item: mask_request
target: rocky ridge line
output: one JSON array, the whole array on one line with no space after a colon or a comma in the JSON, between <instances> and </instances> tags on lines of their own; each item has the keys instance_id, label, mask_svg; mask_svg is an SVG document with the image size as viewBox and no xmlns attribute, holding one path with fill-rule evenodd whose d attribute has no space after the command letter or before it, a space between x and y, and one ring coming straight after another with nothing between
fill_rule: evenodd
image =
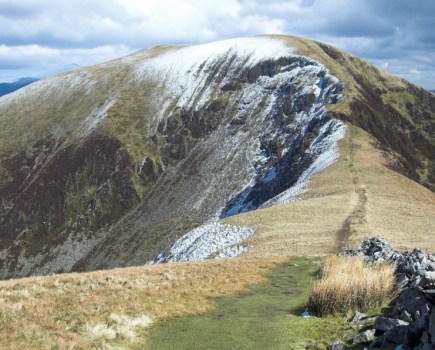
<instances>
[{"instance_id":1,"label":"rocky ridge line","mask_svg":"<svg viewBox=\"0 0 435 350\"><path fill-rule=\"evenodd\" d=\"M363 242L359 248L345 250L338 256L356 256L372 264L386 262L393 262L396 267L396 281L398 289L398 295L392 302L392 311L390 317L384 317L380 316L372 317L357 312L350 320L353 328L364 327L373 324L372 328L360 333L347 341L351 344L369 344L368 348L389 348L393 346L399 346L403 349L417 349L426 350L435 349L435 254L426 254L421 250L417 248L410 252L401 253L393 249L385 239L379 237L375 237ZM343 344L335 342L330 349L343 349L348 348Z\"/></svg>"}]
</instances>

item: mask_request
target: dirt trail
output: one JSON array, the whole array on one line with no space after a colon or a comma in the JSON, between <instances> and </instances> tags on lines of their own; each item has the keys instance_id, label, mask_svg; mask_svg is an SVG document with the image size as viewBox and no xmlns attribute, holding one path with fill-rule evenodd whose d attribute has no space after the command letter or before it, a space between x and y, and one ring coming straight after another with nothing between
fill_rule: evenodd
<instances>
[{"instance_id":1,"label":"dirt trail","mask_svg":"<svg viewBox=\"0 0 435 350\"><path fill-rule=\"evenodd\" d=\"M336 245L338 251L342 251L344 249L349 248L349 244L351 236L360 230L367 222L367 210L366 208L368 200L367 191L365 185L361 183L357 168L354 160L356 147L354 142L355 132L352 127L350 128L349 147L349 163L348 168L352 175L352 180L354 187L355 203L351 212L344 222L341 229L337 233Z\"/></svg>"}]
</instances>

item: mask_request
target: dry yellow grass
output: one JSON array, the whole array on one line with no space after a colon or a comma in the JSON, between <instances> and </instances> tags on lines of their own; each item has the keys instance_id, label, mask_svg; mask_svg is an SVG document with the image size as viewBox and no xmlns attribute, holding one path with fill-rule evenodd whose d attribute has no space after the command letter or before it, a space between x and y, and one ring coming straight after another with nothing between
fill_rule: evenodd
<instances>
[{"instance_id":1,"label":"dry yellow grass","mask_svg":"<svg viewBox=\"0 0 435 350\"><path fill-rule=\"evenodd\" d=\"M360 259L356 257L341 257L333 256L326 259L321 268L321 280L315 284L309 298L309 308L312 313L316 315L322 316L330 314L345 314L353 310L366 311L371 308L380 306L389 301L394 293L394 265L387 263L381 264L377 264L369 266Z\"/></svg>"},{"instance_id":2,"label":"dry yellow grass","mask_svg":"<svg viewBox=\"0 0 435 350\"><path fill-rule=\"evenodd\" d=\"M253 227L257 233L249 240L254 249L247 253L246 257L257 257L299 255L325 255L337 252L346 247L359 245L364 240L376 235L384 237L398 250L412 249L419 247L429 252L435 251L435 194L428 189L391 169L391 157L375 147L373 139L358 127L348 126L347 136L340 142L341 155L339 160L311 180L309 191L302 196L305 200L275 206L250 212L225 219L228 223Z\"/></svg>"},{"instance_id":3,"label":"dry yellow grass","mask_svg":"<svg viewBox=\"0 0 435 350\"><path fill-rule=\"evenodd\" d=\"M147 266L88 273L77 273L20 279L0 282L0 349L47 349L54 348L65 349L69 348L84 349L122 344L122 348L127 348L134 340L135 327L145 326L150 321L205 312L213 307L212 297L222 296L243 292L246 285L265 281L263 274L271 269L281 259L255 260L233 259L169 264L158 266Z\"/></svg>"}]
</instances>

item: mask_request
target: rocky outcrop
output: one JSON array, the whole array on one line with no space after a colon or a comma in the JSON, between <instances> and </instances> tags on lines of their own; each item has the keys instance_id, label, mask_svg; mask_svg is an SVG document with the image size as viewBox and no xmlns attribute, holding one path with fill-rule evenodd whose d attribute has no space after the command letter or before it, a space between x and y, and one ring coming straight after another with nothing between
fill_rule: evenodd
<instances>
[{"instance_id":1,"label":"rocky outcrop","mask_svg":"<svg viewBox=\"0 0 435 350\"><path fill-rule=\"evenodd\" d=\"M359 334L350 340L353 344L360 339L366 339L362 343L370 343L370 348L386 348L396 345L402 345L406 348L427 350L435 348L435 254L428 255L419 249L415 249L411 252L400 253L396 251L383 239L379 237L375 237L363 242L359 248L346 250L338 255L345 256L357 256L372 264L387 262L395 263L398 295L392 302L392 309L390 317L377 316L374 320L370 334L376 335L376 339L368 339L366 332ZM358 320L352 320L353 324L362 318L358 316Z\"/></svg>"}]
</instances>

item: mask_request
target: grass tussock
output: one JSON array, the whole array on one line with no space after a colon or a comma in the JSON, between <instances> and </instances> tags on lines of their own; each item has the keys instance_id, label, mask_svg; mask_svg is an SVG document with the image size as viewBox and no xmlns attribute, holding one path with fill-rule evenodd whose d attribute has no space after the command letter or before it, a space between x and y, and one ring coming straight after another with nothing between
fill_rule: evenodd
<instances>
[{"instance_id":1,"label":"grass tussock","mask_svg":"<svg viewBox=\"0 0 435 350\"><path fill-rule=\"evenodd\" d=\"M387 263L383 264L369 265L364 262L360 259L355 257L338 257L334 256L326 259L322 265L321 270L321 279L314 286L309 297L309 309L314 314L320 316L335 314L344 314L355 310L364 311L381 306L390 300L394 294L395 287L394 266Z\"/></svg>"}]
</instances>

